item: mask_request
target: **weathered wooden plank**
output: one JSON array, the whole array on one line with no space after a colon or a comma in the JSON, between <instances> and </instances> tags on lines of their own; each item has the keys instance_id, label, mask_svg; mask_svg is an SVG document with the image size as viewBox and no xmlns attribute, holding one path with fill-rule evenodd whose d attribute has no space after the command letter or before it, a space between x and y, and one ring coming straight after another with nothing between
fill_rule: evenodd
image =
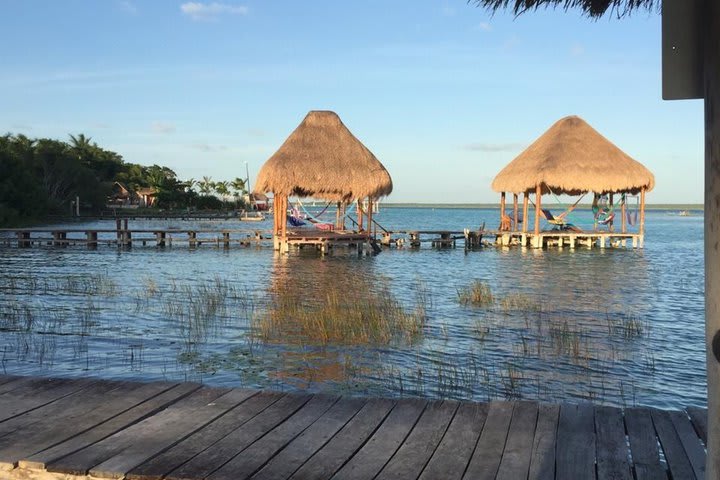
<instances>
[{"instance_id":1,"label":"weathered wooden plank","mask_svg":"<svg viewBox=\"0 0 720 480\"><path fill-rule=\"evenodd\" d=\"M255 391L244 389L229 390L225 389L212 389L214 393L208 393L206 403L173 407L131 427L115 437L135 437L131 445L89 470L91 475L102 478L122 478L129 471L155 455L169 448L222 415L255 394ZM121 439L111 437L110 441Z\"/></svg>"},{"instance_id":2,"label":"weathered wooden plank","mask_svg":"<svg viewBox=\"0 0 720 480\"><path fill-rule=\"evenodd\" d=\"M707 445L708 417L707 410L706 408L692 407L687 407L687 411L692 421L694 427L701 439L704 444Z\"/></svg>"},{"instance_id":3,"label":"weathered wooden plank","mask_svg":"<svg viewBox=\"0 0 720 480\"><path fill-rule=\"evenodd\" d=\"M208 448L241 426L271 405L279 400L283 395L279 393L262 392L245 401L227 413L171 448L133 469L126 476L128 480L155 479L160 479L170 472Z\"/></svg>"},{"instance_id":4,"label":"weathered wooden plank","mask_svg":"<svg viewBox=\"0 0 720 480\"><path fill-rule=\"evenodd\" d=\"M555 480L555 454L560 406L556 404L540 404L538 410L538 415L532 449L530 466L528 480Z\"/></svg>"},{"instance_id":5,"label":"weathered wooden plank","mask_svg":"<svg viewBox=\"0 0 720 480\"><path fill-rule=\"evenodd\" d=\"M116 416L66 440L52 447L41 451L19 461L19 466L24 468L45 469L50 464L104 439L129 426L149 416L199 389L201 385L190 383L175 385L159 394L151 397L143 402ZM168 385L163 383L162 386Z\"/></svg>"},{"instance_id":6,"label":"weathered wooden plank","mask_svg":"<svg viewBox=\"0 0 720 480\"><path fill-rule=\"evenodd\" d=\"M193 409L201 409L227 391L205 388L201 388L163 410L139 422L129 426L108 437L81 450L51 463L46 467L47 471L77 475L85 475L92 469L137 443L141 438L152 439L153 435L160 431L166 426L176 422L182 422L184 418L196 415L187 413ZM100 471L97 473L104 475L106 471Z\"/></svg>"},{"instance_id":7,"label":"weathered wooden plank","mask_svg":"<svg viewBox=\"0 0 720 480\"><path fill-rule=\"evenodd\" d=\"M106 398L112 395L113 391L121 387L121 383L113 382L97 382L88 385L83 389L77 390L56 400L6 420L0 424L0 450L8 441L7 437L10 433L14 437L27 435L34 428L47 428L47 424L56 424L59 417L66 418L79 410L88 410L95 407ZM125 386L132 390L134 384L128 382Z\"/></svg>"},{"instance_id":8,"label":"weathered wooden plank","mask_svg":"<svg viewBox=\"0 0 720 480\"><path fill-rule=\"evenodd\" d=\"M626 408L624 418L627 434L628 435L636 480L668 479L665 467L661 464L655 431L652 420L649 408Z\"/></svg>"},{"instance_id":9,"label":"weathered wooden plank","mask_svg":"<svg viewBox=\"0 0 720 480\"><path fill-rule=\"evenodd\" d=\"M500 480L511 480L527 478L531 462L532 450L538 414L538 405L534 402L518 402L514 408L506 442L501 461L496 478Z\"/></svg>"},{"instance_id":10,"label":"weathered wooden plank","mask_svg":"<svg viewBox=\"0 0 720 480\"><path fill-rule=\"evenodd\" d=\"M0 385L3 385L10 382L19 380L19 379L23 378L23 377L12 375L0 375Z\"/></svg>"},{"instance_id":11,"label":"weathered wooden plank","mask_svg":"<svg viewBox=\"0 0 720 480\"><path fill-rule=\"evenodd\" d=\"M337 480L344 480L373 478L384 466L400 446L423 412L427 402L419 399L405 399L399 401L381 425L363 446L336 474L332 479Z\"/></svg>"},{"instance_id":12,"label":"weathered wooden plank","mask_svg":"<svg viewBox=\"0 0 720 480\"><path fill-rule=\"evenodd\" d=\"M595 414L597 474L599 479L628 480L634 480L628 458L628 449L626 443L622 409L610 407L595 407Z\"/></svg>"},{"instance_id":13,"label":"weathered wooden plank","mask_svg":"<svg viewBox=\"0 0 720 480\"><path fill-rule=\"evenodd\" d=\"M20 387L10 391L0 397L0 422L3 422L14 417L43 406L75 392L81 390L90 384L91 380L45 379L44 378L31 380Z\"/></svg>"},{"instance_id":14,"label":"weathered wooden plank","mask_svg":"<svg viewBox=\"0 0 720 480\"><path fill-rule=\"evenodd\" d=\"M704 447L701 441L691 423L685 411L669 411L668 414L681 441L684 450L690 462L696 477L700 479L705 479L705 466L706 456Z\"/></svg>"},{"instance_id":15,"label":"weathered wooden plank","mask_svg":"<svg viewBox=\"0 0 720 480\"><path fill-rule=\"evenodd\" d=\"M393 401L386 399L370 399L355 417L322 448L316 453L298 470L292 476L292 480L305 480L329 478L358 450L375 431L395 405Z\"/></svg>"},{"instance_id":16,"label":"weathered wooden plank","mask_svg":"<svg viewBox=\"0 0 720 480\"><path fill-rule=\"evenodd\" d=\"M213 445L171 472L165 477L171 480L175 480L205 478L233 458L242 451L297 411L312 398L308 395L287 395Z\"/></svg>"},{"instance_id":17,"label":"weathered wooden plank","mask_svg":"<svg viewBox=\"0 0 720 480\"><path fill-rule=\"evenodd\" d=\"M442 478L448 480L460 480L463 475L472 455L483 428L488 414L489 404L463 403L459 407L452 421L440 443L420 476L420 480L432 480Z\"/></svg>"},{"instance_id":18,"label":"weathered wooden plank","mask_svg":"<svg viewBox=\"0 0 720 480\"><path fill-rule=\"evenodd\" d=\"M75 421L86 416L88 412L107 401L113 401L113 395L118 396L118 391L122 392L132 389L136 384L127 389L122 387L129 386L116 383L102 382L69 395L0 424L4 436L0 437L0 466L5 467L16 466L19 460L57 442L53 442L52 432L59 432L64 435L75 426Z\"/></svg>"},{"instance_id":19,"label":"weathered wooden plank","mask_svg":"<svg viewBox=\"0 0 720 480\"><path fill-rule=\"evenodd\" d=\"M121 384L106 395L95 396L94 401L83 396L77 399L77 406L68 406L64 412L59 413L60 420L49 418L35 424L29 429L23 429L13 435L15 441L5 447L0 456L8 455L22 460L36 453L59 444L75 436L83 433L127 411L172 388L173 384L158 382L144 384L133 382L131 388L127 388ZM83 390L79 395L85 395Z\"/></svg>"},{"instance_id":20,"label":"weathered wooden plank","mask_svg":"<svg viewBox=\"0 0 720 480\"><path fill-rule=\"evenodd\" d=\"M400 447L376 478L380 480L387 479L395 480L408 479L416 480L432 456L443 437L458 407L458 403L453 401L436 401L428 404L425 410L413 429Z\"/></svg>"},{"instance_id":21,"label":"weathered wooden plank","mask_svg":"<svg viewBox=\"0 0 720 480\"><path fill-rule=\"evenodd\" d=\"M208 480L244 480L250 477L268 462L272 457L317 420L340 399L336 396L316 395L306 404L292 416L288 418L281 424L232 459L209 476Z\"/></svg>"},{"instance_id":22,"label":"weathered wooden plank","mask_svg":"<svg viewBox=\"0 0 720 480\"><path fill-rule=\"evenodd\" d=\"M492 402L481 434L472 457L463 478L469 480L480 479L495 479L501 460L512 416L514 402Z\"/></svg>"},{"instance_id":23,"label":"weathered wooden plank","mask_svg":"<svg viewBox=\"0 0 720 480\"><path fill-rule=\"evenodd\" d=\"M557 478L568 479L595 479L595 449L594 414L593 407L588 404L563 404L560 408L560 414L558 428L558 441L556 449L556 472Z\"/></svg>"},{"instance_id":24,"label":"weathered wooden plank","mask_svg":"<svg viewBox=\"0 0 720 480\"><path fill-rule=\"evenodd\" d=\"M340 430L351 420L366 403L364 399L356 398L342 398L314 423L276 455L260 470L253 476L253 480L273 480L281 478L288 478L314 454L321 448Z\"/></svg>"},{"instance_id":25,"label":"weathered wooden plank","mask_svg":"<svg viewBox=\"0 0 720 480\"><path fill-rule=\"evenodd\" d=\"M691 479L695 478L694 472L678 435L669 416L667 411L655 409L651 409L651 415L656 432L664 453L667 462L670 475L673 479Z\"/></svg>"},{"instance_id":26,"label":"weathered wooden plank","mask_svg":"<svg viewBox=\"0 0 720 480\"><path fill-rule=\"evenodd\" d=\"M32 383L36 383L38 384L43 383L47 380L46 378L32 377L17 377L13 380L0 384L0 396L17 389L25 386Z\"/></svg>"}]
</instances>

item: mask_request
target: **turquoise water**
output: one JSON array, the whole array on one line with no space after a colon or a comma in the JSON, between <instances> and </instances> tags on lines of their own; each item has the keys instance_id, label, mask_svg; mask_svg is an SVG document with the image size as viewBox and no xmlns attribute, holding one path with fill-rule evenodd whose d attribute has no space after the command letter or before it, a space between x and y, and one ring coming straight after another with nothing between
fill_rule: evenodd
<instances>
[{"instance_id":1,"label":"turquoise water","mask_svg":"<svg viewBox=\"0 0 720 480\"><path fill-rule=\"evenodd\" d=\"M644 250L533 250L486 248L466 253L463 249L391 249L374 256L338 254L322 257L307 251L280 257L268 248L199 249L138 247L126 250L103 246L93 251L80 247L0 247L0 365L3 373L201 381L211 384L344 393L356 395L408 395L463 399L523 398L550 401L590 400L611 405L648 405L660 407L703 406L706 401L704 356L703 215L679 216L670 211L648 211ZM410 312L423 308L426 317L419 336L398 335L382 343L325 344L319 339L291 333L260 335L259 327L270 315L273 297L289 295L322 304L330 292L341 292L351 303L358 287L387 291ZM454 229L497 226L498 211L493 209L383 208L375 218L389 229ZM479 308L460 304L457 294L478 279L489 285L495 301ZM198 221L195 228L270 228L271 220L260 225L226 221ZM130 221L133 228L169 227L188 228L190 222L172 221ZM592 222L589 211L574 212L572 221L585 228ZM114 222L93 222L97 228L113 228ZM72 228L86 228L91 224L71 224Z\"/></svg>"}]
</instances>

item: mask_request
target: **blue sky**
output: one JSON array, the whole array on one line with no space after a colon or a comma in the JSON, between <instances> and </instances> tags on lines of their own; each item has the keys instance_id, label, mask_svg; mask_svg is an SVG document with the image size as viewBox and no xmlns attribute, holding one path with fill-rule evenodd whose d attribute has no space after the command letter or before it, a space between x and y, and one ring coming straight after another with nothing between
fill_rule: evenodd
<instances>
[{"instance_id":1,"label":"blue sky","mask_svg":"<svg viewBox=\"0 0 720 480\"><path fill-rule=\"evenodd\" d=\"M394 180L393 202L497 202L489 184L496 173L558 119L576 113L655 173L657 186L648 198L650 202L703 202L703 109L701 101L661 101L660 16L643 12L624 19L587 20L578 12L545 10L516 17L503 11L492 16L462 0L264 1L191 2L172 0L3 0L0 18L0 131L64 139L70 134L84 133L132 163L169 165L181 178L211 176L217 180L244 176L247 161L252 182L260 166L282 143L310 109L334 109L350 129L386 165Z\"/></svg>"}]
</instances>

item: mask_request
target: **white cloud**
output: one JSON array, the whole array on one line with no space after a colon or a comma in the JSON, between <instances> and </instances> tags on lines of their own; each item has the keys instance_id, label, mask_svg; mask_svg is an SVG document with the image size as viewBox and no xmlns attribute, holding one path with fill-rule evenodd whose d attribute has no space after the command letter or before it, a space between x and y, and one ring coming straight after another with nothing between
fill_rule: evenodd
<instances>
[{"instance_id":1,"label":"white cloud","mask_svg":"<svg viewBox=\"0 0 720 480\"><path fill-rule=\"evenodd\" d=\"M482 22L478 25L478 29L483 31L485 32L489 32L493 30L493 29L492 25L488 22Z\"/></svg>"},{"instance_id":2,"label":"white cloud","mask_svg":"<svg viewBox=\"0 0 720 480\"><path fill-rule=\"evenodd\" d=\"M153 122L151 126L151 131L156 134L168 134L175 133L177 127L173 124L164 122Z\"/></svg>"},{"instance_id":3,"label":"white cloud","mask_svg":"<svg viewBox=\"0 0 720 480\"><path fill-rule=\"evenodd\" d=\"M519 150L524 147L523 143L516 142L512 143L486 143L481 142L477 143L473 143L462 146L464 150L473 151L477 151L489 153L494 152L510 152Z\"/></svg>"},{"instance_id":4,"label":"white cloud","mask_svg":"<svg viewBox=\"0 0 720 480\"><path fill-rule=\"evenodd\" d=\"M133 15L137 14L138 12L138 8L131 2L127 0L123 0L118 3L119 8L126 13Z\"/></svg>"},{"instance_id":5,"label":"white cloud","mask_svg":"<svg viewBox=\"0 0 720 480\"><path fill-rule=\"evenodd\" d=\"M236 15L245 15L249 12L247 6L236 5L232 5L224 3L214 2L209 3L197 2L186 2L181 5L180 9L183 14L194 20L215 20L221 15L227 14Z\"/></svg>"}]
</instances>

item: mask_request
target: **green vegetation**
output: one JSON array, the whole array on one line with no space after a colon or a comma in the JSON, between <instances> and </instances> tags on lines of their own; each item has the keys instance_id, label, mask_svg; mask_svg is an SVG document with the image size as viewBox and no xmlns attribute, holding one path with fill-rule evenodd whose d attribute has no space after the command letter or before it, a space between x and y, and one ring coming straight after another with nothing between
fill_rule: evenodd
<instances>
[{"instance_id":1,"label":"green vegetation","mask_svg":"<svg viewBox=\"0 0 720 480\"><path fill-rule=\"evenodd\" d=\"M254 332L264 342L279 343L299 341L311 344L340 344L351 345L364 344L385 345L395 341L405 341L411 343L421 335L426 321L427 297L421 293L412 307L408 309L404 306L392 295L387 286L382 286L378 289L366 288L361 284L354 292L348 292L336 284L330 286L322 298L315 299L304 296L296 290L288 289L278 289L267 312L255 317L253 321Z\"/></svg>"},{"instance_id":2,"label":"green vegetation","mask_svg":"<svg viewBox=\"0 0 720 480\"><path fill-rule=\"evenodd\" d=\"M138 199L137 192L144 189L152 193L153 198L152 207L164 209L180 208L213 209L242 206L241 196L245 193L245 181L238 178L231 182L225 181L215 182L207 176L199 183L191 179L182 182L171 168L156 165L148 166L125 162L119 153L103 149L83 134L69 136L68 142L45 138L31 139L23 135L6 134L0 138L0 226L31 222L52 214L68 214L74 211L74 200L79 196L82 213L97 212L104 209L110 199L121 194L130 199ZM197 184L200 189L200 195L193 189Z\"/></svg>"},{"instance_id":3,"label":"green vegetation","mask_svg":"<svg viewBox=\"0 0 720 480\"><path fill-rule=\"evenodd\" d=\"M478 280L474 280L469 286L461 289L457 293L459 302L464 305L470 305L478 307L485 307L493 305L494 299L490 286L485 282Z\"/></svg>"}]
</instances>

